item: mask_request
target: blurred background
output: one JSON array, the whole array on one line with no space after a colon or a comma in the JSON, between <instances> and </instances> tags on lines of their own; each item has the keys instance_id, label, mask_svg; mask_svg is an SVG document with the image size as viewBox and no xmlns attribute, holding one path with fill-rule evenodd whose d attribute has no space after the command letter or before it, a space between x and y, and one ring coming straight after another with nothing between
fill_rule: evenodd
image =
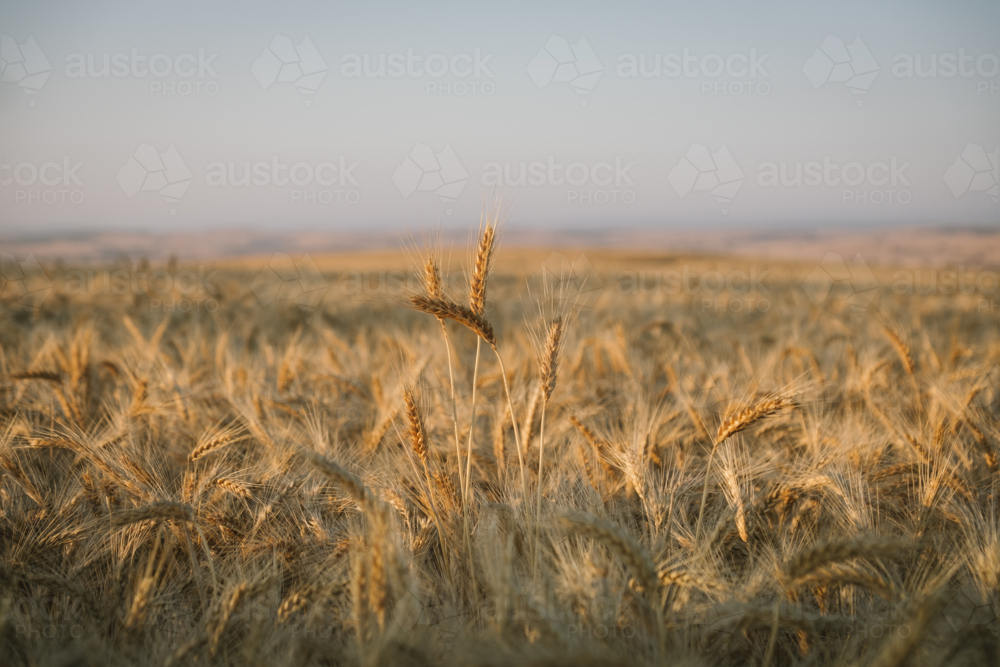
<instances>
[{"instance_id":1,"label":"blurred background","mask_svg":"<svg viewBox=\"0 0 1000 667\"><path fill-rule=\"evenodd\" d=\"M921 227L932 251L944 238L967 239L974 250L1000 226L997 147L1000 142L1000 4L989 1L583 3L413 3L64 2L2 0L0 110L0 244L51 255L135 248L154 255L168 247L196 253L241 252L277 247L338 249L392 243L402 229L440 228L463 235L478 219L484 198L498 189L513 203L508 232L522 243L680 243L710 249L733 243L764 248L835 232L905 244L916 238L891 231Z\"/></svg>"}]
</instances>

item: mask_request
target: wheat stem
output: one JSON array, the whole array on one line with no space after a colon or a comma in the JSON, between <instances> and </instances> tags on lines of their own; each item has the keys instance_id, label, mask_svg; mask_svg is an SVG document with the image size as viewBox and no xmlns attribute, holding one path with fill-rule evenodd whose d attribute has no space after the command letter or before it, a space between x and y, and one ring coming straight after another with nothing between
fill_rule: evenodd
<instances>
[{"instance_id":1,"label":"wheat stem","mask_svg":"<svg viewBox=\"0 0 1000 667\"><path fill-rule=\"evenodd\" d=\"M523 497L527 503L528 496L524 461L520 437L517 425L517 420L513 408L506 372L502 358L495 345L493 348L499 364L504 388L511 416L511 421L514 433L518 457Z\"/></svg>"},{"instance_id":2,"label":"wheat stem","mask_svg":"<svg viewBox=\"0 0 1000 667\"><path fill-rule=\"evenodd\" d=\"M533 580L537 573L539 557L540 545L539 525L541 520L541 506L543 487L543 476L544 436L546 408L548 400L543 399L540 423L539 455L538 464L537 497L535 526L534 527L534 537L535 549L533 563Z\"/></svg>"},{"instance_id":3,"label":"wheat stem","mask_svg":"<svg viewBox=\"0 0 1000 667\"><path fill-rule=\"evenodd\" d=\"M439 318L442 328L445 343L448 367L452 416L452 420L454 439L456 450L456 459L458 462L459 482L460 486L464 488L464 477L461 465L461 461L462 457L457 414L457 405L453 367L450 340L447 330L446 324L444 318Z\"/></svg>"},{"instance_id":4,"label":"wheat stem","mask_svg":"<svg viewBox=\"0 0 1000 667\"><path fill-rule=\"evenodd\" d=\"M712 465L718 446L730 437L748 428L759 421L774 414L783 408L794 406L795 402L791 396L778 396L766 399L747 407L742 410L731 414L720 423L706 469L705 478L698 519L695 534L695 542L699 539L707 499L708 487Z\"/></svg>"}]
</instances>

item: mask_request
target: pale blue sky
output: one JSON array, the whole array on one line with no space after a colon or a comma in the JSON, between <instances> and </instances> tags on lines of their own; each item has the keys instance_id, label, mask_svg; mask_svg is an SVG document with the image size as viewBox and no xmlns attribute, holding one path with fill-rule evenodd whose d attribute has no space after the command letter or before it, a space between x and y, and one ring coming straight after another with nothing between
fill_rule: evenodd
<instances>
[{"instance_id":1,"label":"pale blue sky","mask_svg":"<svg viewBox=\"0 0 1000 667\"><path fill-rule=\"evenodd\" d=\"M899 2L441 3L420 7L412 3L58 2L0 0L5 69L0 96L0 226L11 233L109 229L306 228L337 230L445 223L464 227L476 216L493 172L521 174L521 163L545 175L541 184L507 184L516 201L511 224L521 226L797 226L926 223L1000 225L996 193L996 151L1000 138L1000 2ZM346 64L409 52L431 63L454 62L454 74L347 77ZM77 64L129 61L133 51L160 66L196 67L200 50L208 67L192 74L79 76ZM867 171L860 185L844 187L836 167L817 185L766 185L768 169L785 169L788 176L812 161ZM686 51L698 65L691 76L626 77L619 67L631 59L682 56ZM840 47L854 47L842 68L863 68L858 46L875 61L879 73L856 92L822 66ZM283 78L296 79L293 60L303 58L327 74L317 83L276 81L281 57L264 53L277 34L289 39ZM272 179L297 163L301 182L318 170L305 184L232 186L228 172L241 179L247 162ZM133 156L166 154L172 144L183 165L160 183ZM553 70L563 48L576 63L599 63L599 76L566 83ZM934 77L898 76L899 63L919 56L925 71L933 57L940 66ZM713 189L715 171L743 176L733 197ZM40 87L17 68L42 69L29 37L52 69ZM947 76L947 63L965 53L968 76ZM444 193L430 174L437 159L452 187ZM883 183L881 166L896 159L899 179ZM699 70L729 61L735 71L712 77ZM178 179L189 183L178 199L161 188ZM743 74L740 64L755 55L763 71ZM567 166L584 182L570 186L559 178ZM478 50L485 69L465 76Z\"/></svg>"}]
</instances>

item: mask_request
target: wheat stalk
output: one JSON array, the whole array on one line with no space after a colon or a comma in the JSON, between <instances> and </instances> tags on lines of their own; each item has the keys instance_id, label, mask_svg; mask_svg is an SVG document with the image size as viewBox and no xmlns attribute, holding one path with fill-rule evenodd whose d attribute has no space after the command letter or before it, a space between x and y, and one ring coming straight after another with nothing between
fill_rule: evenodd
<instances>
[{"instance_id":1,"label":"wheat stalk","mask_svg":"<svg viewBox=\"0 0 1000 667\"><path fill-rule=\"evenodd\" d=\"M785 407L793 407L797 404L792 396L778 396L758 402L730 415L723 420L716 433L715 444L718 445L730 437L752 426L761 420L776 413Z\"/></svg>"},{"instance_id":2,"label":"wheat stalk","mask_svg":"<svg viewBox=\"0 0 1000 667\"><path fill-rule=\"evenodd\" d=\"M912 354L909 347L897 331L887 326L883 325L881 329L885 336L897 353L908 374L913 375L915 368Z\"/></svg>"},{"instance_id":3,"label":"wheat stalk","mask_svg":"<svg viewBox=\"0 0 1000 667\"><path fill-rule=\"evenodd\" d=\"M252 495L245 485L229 478L220 476L213 479L212 483L228 492L245 500L251 499Z\"/></svg>"},{"instance_id":4,"label":"wheat stalk","mask_svg":"<svg viewBox=\"0 0 1000 667\"><path fill-rule=\"evenodd\" d=\"M448 366L453 432L456 455L456 460L460 462L462 457L457 414L457 401L455 391L454 371L452 362L450 340L446 324L446 318L438 317L445 343L445 350ZM428 297L434 300L445 301L439 268L433 258L427 257L424 268L424 286ZM463 472L459 463L459 484L464 489L464 477Z\"/></svg>"},{"instance_id":5,"label":"wheat stalk","mask_svg":"<svg viewBox=\"0 0 1000 667\"><path fill-rule=\"evenodd\" d=\"M550 324L540 362L540 385L544 401L543 405L549 401L556 385L559 351L562 343L563 325L562 317L555 317Z\"/></svg>"},{"instance_id":6,"label":"wheat stalk","mask_svg":"<svg viewBox=\"0 0 1000 667\"><path fill-rule=\"evenodd\" d=\"M441 523L432 491L432 480L428 464L427 439L422 418L418 408L416 400L411 389L407 387L403 391L408 427L407 435L414 453L422 467L427 491L426 495L428 504L442 541L446 540L446 534ZM447 552L444 552L444 559L447 565L448 559Z\"/></svg>"},{"instance_id":7,"label":"wheat stalk","mask_svg":"<svg viewBox=\"0 0 1000 667\"><path fill-rule=\"evenodd\" d=\"M111 517L111 526L124 526L148 520L177 520L191 522L195 522L195 511L190 505L171 501L162 501L149 504L142 507L117 513Z\"/></svg>"},{"instance_id":8,"label":"wheat stalk","mask_svg":"<svg viewBox=\"0 0 1000 667\"><path fill-rule=\"evenodd\" d=\"M569 419L572 424L578 429L590 446L595 458L601 466L606 477L610 478L614 473L612 466L608 463L604 455L605 443L589 428L582 423L575 415L571 415Z\"/></svg>"},{"instance_id":9,"label":"wheat stalk","mask_svg":"<svg viewBox=\"0 0 1000 667\"><path fill-rule=\"evenodd\" d=\"M417 310L434 316L440 319L448 319L463 325L469 329L492 347L496 346L496 337L492 326L483 314L474 311L467 307L445 298L436 298L420 295L410 296L410 302Z\"/></svg>"},{"instance_id":10,"label":"wheat stalk","mask_svg":"<svg viewBox=\"0 0 1000 667\"><path fill-rule=\"evenodd\" d=\"M829 565L817 568L808 574L797 578L795 584L807 583L840 584L859 586L871 590L890 602L893 600L895 591L893 584L879 575L871 573L852 567L844 565Z\"/></svg>"},{"instance_id":11,"label":"wheat stalk","mask_svg":"<svg viewBox=\"0 0 1000 667\"><path fill-rule=\"evenodd\" d=\"M457 489L451 477L441 471L434 473L433 478L435 486L438 490L440 495L444 498L448 507L452 511L458 511L461 507L461 500Z\"/></svg>"},{"instance_id":12,"label":"wheat stalk","mask_svg":"<svg viewBox=\"0 0 1000 667\"><path fill-rule=\"evenodd\" d=\"M289 617L302 610L309 604L310 600L307 594L302 591L294 591L282 600L277 612L277 617L279 625L287 621Z\"/></svg>"},{"instance_id":13,"label":"wheat stalk","mask_svg":"<svg viewBox=\"0 0 1000 667\"><path fill-rule=\"evenodd\" d=\"M541 519L542 496L543 490L544 435L546 408L556 385L558 362L558 353L561 345L563 321L561 317L556 317L551 321L540 361L540 389L543 397L540 430L537 488L537 495L535 529L535 549L534 568L537 569L540 548L539 541L539 526Z\"/></svg>"},{"instance_id":14,"label":"wheat stalk","mask_svg":"<svg viewBox=\"0 0 1000 667\"><path fill-rule=\"evenodd\" d=\"M211 431L205 433L200 441L188 456L188 462L192 463L225 446L239 439L240 431L239 427L232 427L224 430L215 432Z\"/></svg>"},{"instance_id":15,"label":"wheat stalk","mask_svg":"<svg viewBox=\"0 0 1000 667\"><path fill-rule=\"evenodd\" d=\"M425 468L427 467L427 443L423 423L414 398L412 390L408 388L404 388L403 395L406 412L408 427L407 435L414 453Z\"/></svg>"},{"instance_id":16,"label":"wheat stalk","mask_svg":"<svg viewBox=\"0 0 1000 667\"><path fill-rule=\"evenodd\" d=\"M60 373L52 371L26 371L24 372L18 372L10 374L10 378L14 380L43 380L56 383L62 383L63 379Z\"/></svg>"},{"instance_id":17,"label":"wheat stalk","mask_svg":"<svg viewBox=\"0 0 1000 667\"><path fill-rule=\"evenodd\" d=\"M432 257L427 257L424 267L424 285L428 295L430 298L439 299L443 298L443 290L440 272L436 262Z\"/></svg>"},{"instance_id":18,"label":"wheat stalk","mask_svg":"<svg viewBox=\"0 0 1000 667\"><path fill-rule=\"evenodd\" d=\"M851 540L826 542L803 550L785 564L784 573L787 580L796 581L813 574L815 570L829 563L857 558L891 557L905 551L910 545L905 541L876 538L862 538Z\"/></svg>"},{"instance_id":19,"label":"wheat stalk","mask_svg":"<svg viewBox=\"0 0 1000 667\"><path fill-rule=\"evenodd\" d=\"M155 585L155 578L147 576L142 578L137 586L129 612L126 618L125 625L126 629L133 630L140 626L145 618L148 609L152 591Z\"/></svg>"},{"instance_id":20,"label":"wheat stalk","mask_svg":"<svg viewBox=\"0 0 1000 667\"><path fill-rule=\"evenodd\" d=\"M746 429L765 418L774 414L786 407L792 407L796 405L794 398L786 394L762 400L739 411L732 413L721 422L718 428L712 449L707 463L700 508L695 534L696 542L700 535L705 506L707 501L708 486L713 461L719 445L733 435Z\"/></svg>"},{"instance_id":21,"label":"wheat stalk","mask_svg":"<svg viewBox=\"0 0 1000 667\"><path fill-rule=\"evenodd\" d=\"M350 473L321 455L313 452L306 452L305 456L314 466L332 480L343 487L355 500L364 505L370 505L375 502L375 497L371 490L356 476Z\"/></svg>"},{"instance_id":22,"label":"wheat stalk","mask_svg":"<svg viewBox=\"0 0 1000 667\"><path fill-rule=\"evenodd\" d=\"M539 403L541 399L542 389L540 383L534 385L525 415L523 424L524 436L525 456L529 454L533 432L534 422L535 422Z\"/></svg>"},{"instance_id":23,"label":"wheat stalk","mask_svg":"<svg viewBox=\"0 0 1000 667\"><path fill-rule=\"evenodd\" d=\"M473 270L470 280L469 287L470 296L469 307L472 313L480 317L484 317L485 311L487 280L491 268L496 234L496 227L488 221L483 229L475 252Z\"/></svg>"},{"instance_id":24,"label":"wheat stalk","mask_svg":"<svg viewBox=\"0 0 1000 667\"><path fill-rule=\"evenodd\" d=\"M602 542L616 552L638 581L643 591L652 592L656 590L658 579L655 567L645 550L629 535L616 526L583 513L570 516L559 517L560 523L569 530Z\"/></svg>"},{"instance_id":25,"label":"wheat stalk","mask_svg":"<svg viewBox=\"0 0 1000 667\"><path fill-rule=\"evenodd\" d=\"M356 626L359 645L363 647L370 639L371 635L370 620L369 590L370 586L369 574L370 568L368 559L360 552L355 555L351 583L352 614Z\"/></svg>"},{"instance_id":26,"label":"wheat stalk","mask_svg":"<svg viewBox=\"0 0 1000 667\"><path fill-rule=\"evenodd\" d=\"M946 588L942 589L924 596L920 599L914 601L911 606L914 611L910 615L912 621L907 624L907 633L898 632L890 633L881 650L873 663L873 667L898 667L905 664L916 648L920 641L924 639L928 628L947 601Z\"/></svg>"},{"instance_id":27,"label":"wheat stalk","mask_svg":"<svg viewBox=\"0 0 1000 667\"><path fill-rule=\"evenodd\" d=\"M210 655L214 656L226 627L231 616L236 610L242 602L248 587L246 582L241 582L234 589L227 599L221 610L220 617L216 622L210 636Z\"/></svg>"}]
</instances>

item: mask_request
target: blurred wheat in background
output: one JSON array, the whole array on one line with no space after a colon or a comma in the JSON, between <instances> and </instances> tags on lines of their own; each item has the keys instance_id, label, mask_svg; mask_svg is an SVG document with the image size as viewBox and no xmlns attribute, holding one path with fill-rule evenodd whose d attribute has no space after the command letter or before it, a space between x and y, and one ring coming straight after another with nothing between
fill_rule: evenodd
<instances>
[{"instance_id":1,"label":"blurred wheat in background","mask_svg":"<svg viewBox=\"0 0 1000 667\"><path fill-rule=\"evenodd\" d=\"M769 308L745 311L711 308L687 293L617 289L615 271L680 263L681 258L592 254L594 292L568 262L537 269L515 252L504 258L497 215L480 226L465 275L448 267L440 248L414 251L382 269L411 272L402 293L361 302L331 291L316 309L278 300L263 308L242 265L219 265L217 309L163 313L145 298L55 291L32 316L8 303L0 309L0 661L4 664L57 665L502 665L819 665L998 665L1000 422L996 415L1000 330L972 297L883 293L877 309L860 310L845 300L810 301L801 288L809 269L791 263L768 265ZM701 271L726 271L726 261L693 257L683 261ZM56 286L66 267L48 267Z\"/></svg>"}]
</instances>

